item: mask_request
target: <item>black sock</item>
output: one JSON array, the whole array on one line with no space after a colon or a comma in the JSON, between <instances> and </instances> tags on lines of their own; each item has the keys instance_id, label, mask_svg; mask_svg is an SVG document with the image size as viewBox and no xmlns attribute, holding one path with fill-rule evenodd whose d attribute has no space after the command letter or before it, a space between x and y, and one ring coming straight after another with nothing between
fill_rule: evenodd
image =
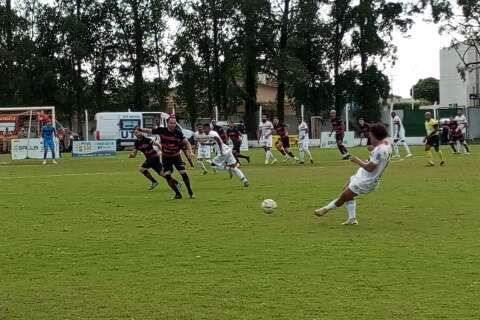
<instances>
[{"instance_id":1,"label":"black sock","mask_svg":"<svg viewBox=\"0 0 480 320\"><path fill-rule=\"evenodd\" d=\"M165 178L170 188L174 191L176 195L181 195L180 191L179 191L177 186L178 182L170 175L166 175Z\"/></svg>"},{"instance_id":2,"label":"black sock","mask_svg":"<svg viewBox=\"0 0 480 320\"><path fill-rule=\"evenodd\" d=\"M337 147L343 156L344 155L348 153L348 151L345 146L341 145L337 145Z\"/></svg>"},{"instance_id":3,"label":"black sock","mask_svg":"<svg viewBox=\"0 0 480 320\"><path fill-rule=\"evenodd\" d=\"M290 157L295 158L295 155L291 152L289 150L288 154Z\"/></svg>"},{"instance_id":4,"label":"black sock","mask_svg":"<svg viewBox=\"0 0 480 320\"><path fill-rule=\"evenodd\" d=\"M463 143L463 145L466 151L469 152L470 152L469 149L468 145L466 144L468 143Z\"/></svg>"},{"instance_id":5,"label":"black sock","mask_svg":"<svg viewBox=\"0 0 480 320\"><path fill-rule=\"evenodd\" d=\"M143 171L142 174L149 180L153 183L156 183L157 182L150 173L150 172L146 170L147 171Z\"/></svg>"},{"instance_id":6,"label":"black sock","mask_svg":"<svg viewBox=\"0 0 480 320\"><path fill-rule=\"evenodd\" d=\"M450 145L454 152L455 154L457 151L454 144L452 142Z\"/></svg>"},{"instance_id":7,"label":"black sock","mask_svg":"<svg viewBox=\"0 0 480 320\"><path fill-rule=\"evenodd\" d=\"M279 150L282 155L285 156L286 154L284 150Z\"/></svg>"},{"instance_id":8,"label":"black sock","mask_svg":"<svg viewBox=\"0 0 480 320\"><path fill-rule=\"evenodd\" d=\"M193 193L192 189L191 189L189 176L185 173L182 173L181 175L186 187L188 191L189 195L192 195Z\"/></svg>"}]
</instances>

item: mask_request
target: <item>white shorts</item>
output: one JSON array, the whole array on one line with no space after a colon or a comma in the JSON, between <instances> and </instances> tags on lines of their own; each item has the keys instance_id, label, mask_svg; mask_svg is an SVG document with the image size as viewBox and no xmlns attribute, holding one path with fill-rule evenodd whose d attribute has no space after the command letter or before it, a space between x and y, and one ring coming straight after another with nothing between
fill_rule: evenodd
<instances>
[{"instance_id":1,"label":"white shorts","mask_svg":"<svg viewBox=\"0 0 480 320\"><path fill-rule=\"evenodd\" d=\"M304 140L299 143L299 150L302 151L308 151L309 149L309 142L308 140Z\"/></svg>"},{"instance_id":2,"label":"white shorts","mask_svg":"<svg viewBox=\"0 0 480 320\"><path fill-rule=\"evenodd\" d=\"M358 195L371 193L372 192L376 189L377 185L373 185L370 183L367 184L360 179L354 176L352 176L349 183L348 188L352 191Z\"/></svg>"},{"instance_id":3,"label":"white shorts","mask_svg":"<svg viewBox=\"0 0 480 320\"><path fill-rule=\"evenodd\" d=\"M238 162L237 161L233 154L231 150L227 152L226 152L222 155L217 155L212 161L213 164L220 167L224 167L226 165L230 166L235 164Z\"/></svg>"},{"instance_id":4,"label":"white shorts","mask_svg":"<svg viewBox=\"0 0 480 320\"><path fill-rule=\"evenodd\" d=\"M272 148L273 144L273 138L271 137L267 138L264 138L260 139L260 146L263 147Z\"/></svg>"},{"instance_id":5,"label":"white shorts","mask_svg":"<svg viewBox=\"0 0 480 320\"><path fill-rule=\"evenodd\" d=\"M197 154L197 159L210 159L211 157L211 147L208 145L202 145L198 147Z\"/></svg>"}]
</instances>

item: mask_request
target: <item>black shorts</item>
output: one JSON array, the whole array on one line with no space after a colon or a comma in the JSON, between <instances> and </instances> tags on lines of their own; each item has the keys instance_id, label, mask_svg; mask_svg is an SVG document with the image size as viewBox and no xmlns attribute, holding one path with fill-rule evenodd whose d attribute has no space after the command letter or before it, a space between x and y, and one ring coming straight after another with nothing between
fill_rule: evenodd
<instances>
[{"instance_id":1,"label":"black shorts","mask_svg":"<svg viewBox=\"0 0 480 320\"><path fill-rule=\"evenodd\" d=\"M337 144L343 144L344 137L344 133L337 133L336 132L335 137Z\"/></svg>"},{"instance_id":2,"label":"black shorts","mask_svg":"<svg viewBox=\"0 0 480 320\"><path fill-rule=\"evenodd\" d=\"M367 146L371 146L372 145L370 135L368 135L367 140Z\"/></svg>"},{"instance_id":3,"label":"black shorts","mask_svg":"<svg viewBox=\"0 0 480 320\"><path fill-rule=\"evenodd\" d=\"M241 148L241 141L233 141L233 152L237 154L240 154Z\"/></svg>"},{"instance_id":4,"label":"black shorts","mask_svg":"<svg viewBox=\"0 0 480 320\"><path fill-rule=\"evenodd\" d=\"M465 141L465 137L464 134L460 134L462 135L455 135L457 136L452 135L450 140L453 142L455 142L459 141L463 143Z\"/></svg>"},{"instance_id":5,"label":"black shorts","mask_svg":"<svg viewBox=\"0 0 480 320\"><path fill-rule=\"evenodd\" d=\"M280 140L279 140L282 144L283 148L290 148L290 144L289 137L287 136L283 136L285 137L280 137Z\"/></svg>"},{"instance_id":6,"label":"black shorts","mask_svg":"<svg viewBox=\"0 0 480 320\"><path fill-rule=\"evenodd\" d=\"M439 148L440 143L438 134L427 139L426 144L427 145L435 148Z\"/></svg>"},{"instance_id":7,"label":"black shorts","mask_svg":"<svg viewBox=\"0 0 480 320\"><path fill-rule=\"evenodd\" d=\"M143 168L148 169L152 169L159 173L162 171L162 164L159 157L150 157L145 160L141 166Z\"/></svg>"},{"instance_id":8,"label":"black shorts","mask_svg":"<svg viewBox=\"0 0 480 320\"><path fill-rule=\"evenodd\" d=\"M180 155L173 157L162 157L164 172L169 172L173 173L174 168L175 168L179 171L185 171L185 164L182 159Z\"/></svg>"}]
</instances>

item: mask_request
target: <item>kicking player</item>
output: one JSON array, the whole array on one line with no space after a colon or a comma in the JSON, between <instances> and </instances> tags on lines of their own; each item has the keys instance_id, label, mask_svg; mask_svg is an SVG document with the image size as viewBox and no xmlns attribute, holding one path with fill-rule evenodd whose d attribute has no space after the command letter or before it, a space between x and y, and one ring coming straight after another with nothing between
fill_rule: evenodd
<instances>
[{"instance_id":1,"label":"kicking player","mask_svg":"<svg viewBox=\"0 0 480 320\"><path fill-rule=\"evenodd\" d=\"M284 162L288 161L289 159L293 159L297 161L298 161L298 158L289 150L290 146L288 131L286 125L279 120L279 119L275 117L273 121L273 125L276 132L280 137L280 139L276 141L275 145L277 149L284 157Z\"/></svg>"},{"instance_id":2,"label":"kicking player","mask_svg":"<svg viewBox=\"0 0 480 320\"><path fill-rule=\"evenodd\" d=\"M195 150L197 155L197 162L202 170L202 175L209 174L205 163L206 161L210 166L211 162L211 144L208 136L204 131L203 124L197 124L197 130L194 135L195 146Z\"/></svg>"},{"instance_id":3,"label":"kicking player","mask_svg":"<svg viewBox=\"0 0 480 320\"><path fill-rule=\"evenodd\" d=\"M192 149L190 143L184 136L181 130L177 127L176 118L172 115L167 122L167 127L161 127L154 129L142 129L142 132L155 134L160 136L162 151L162 160L165 178L170 179L175 167L179 171L191 199L196 198L192 190L189 177L186 172L185 164L181 157L181 152L185 147L185 155L189 158L189 162L193 165L191 160L192 154ZM176 195L174 199L182 199L181 195Z\"/></svg>"},{"instance_id":4,"label":"kicking player","mask_svg":"<svg viewBox=\"0 0 480 320\"><path fill-rule=\"evenodd\" d=\"M134 159L137 155L138 150L143 153L145 157L145 161L143 162L139 168L139 170L151 183L149 190L155 189L159 184L155 178L150 174L149 169L153 169L158 175L166 179L167 183L170 187L175 193L175 198L181 198L182 196L178 189L179 185L177 181L170 176L166 176L163 171L162 164L160 160L160 156L161 152L158 152L155 148L156 145L161 150L161 145L149 138L145 137L139 128L135 128L134 133L136 140L134 146L134 150L130 153L129 157Z\"/></svg>"},{"instance_id":5,"label":"kicking player","mask_svg":"<svg viewBox=\"0 0 480 320\"><path fill-rule=\"evenodd\" d=\"M240 158L246 159L249 164L250 162L250 157L241 154L242 137L242 133L237 129L233 120L229 120L229 127L226 131L227 136L229 137L232 142L233 146L233 153L238 163Z\"/></svg>"},{"instance_id":6,"label":"kicking player","mask_svg":"<svg viewBox=\"0 0 480 320\"><path fill-rule=\"evenodd\" d=\"M356 216L356 202L355 198L359 195L367 194L375 190L383 173L387 166L391 157L392 149L390 143L386 139L388 135L387 130L383 124L371 124L370 131L370 135L373 149L371 153L369 161L364 161L354 156L350 156L349 160L361 167L356 174L350 178L339 198L332 201L326 206L316 210L314 214L320 217L325 215L330 211L346 204L348 215L348 219L342 224L347 225L357 225L358 223Z\"/></svg>"},{"instance_id":7,"label":"kicking player","mask_svg":"<svg viewBox=\"0 0 480 320\"><path fill-rule=\"evenodd\" d=\"M425 122L426 136L423 141L425 144L425 150L428 161L427 166L431 167L435 165L433 161L433 156L431 150L432 146L440 158L440 165L444 167L445 163L442 151L440 150L439 131L439 126L438 121L432 118L432 114L429 112L425 112Z\"/></svg>"},{"instance_id":8,"label":"kicking player","mask_svg":"<svg viewBox=\"0 0 480 320\"><path fill-rule=\"evenodd\" d=\"M369 134L370 128L369 124L365 122L363 118L360 118L359 121L359 128L360 142L360 146L363 146L363 139L366 139L366 145L367 147L371 146L370 138Z\"/></svg>"},{"instance_id":9,"label":"kicking player","mask_svg":"<svg viewBox=\"0 0 480 320\"><path fill-rule=\"evenodd\" d=\"M393 120L393 144L394 154L393 158L400 158L399 148L398 147L398 143L402 143L407 153L406 158L407 156L407 158L412 156L412 154L407 143L406 144L405 135L405 130L401 119L395 112L391 112L391 116Z\"/></svg>"},{"instance_id":10,"label":"kicking player","mask_svg":"<svg viewBox=\"0 0 480 320\"><path fill-rule=\"evenodd\" d=\"M273 164L277 162L277 160L272 153L273 137L272 138L273 130L273 126L272 122L268 121L267 116L262 114L262 119L259 125L259 128L257 132L257 137L259 145L264 149L266 155L265 164Z\"/></svg>"},{"instance_id":11,"label":"kicking player","mask_svg":"<svg viewBox=\"0 0 480 320\"><path fill-rule=\"evenodd\" d=\"M463 135L464 139L464 142L460 144L460 147L463 147L463 152L466 154L470 154L470 152L467 144L465 140L467 132L468 122L463 110L464 109L458 109L457 112L457 116L455 116L454 121L456 121L459 129ZM458 151L461 149L459 148L456 150Z\"/></svg>"},{"instance_id":12,"label":"kicking player","mask_svg":"<svg viewBox=\"0 0 480 320\"><path fill-rule=\"evenodd\" d=\"M57 164L55 154L55 144L54 139L57 135L56 130L53 126L51 120L48 120L46 125L43 126L41 130L41 136L43 141L44 149L44 159L43 164L44 166L47 162L47 157L49 148L50 149L52 154L52 162L53 164Z\"/></svg>"},{"instance_id":13,"label":"kicking player","mask_svg":"<svg viewBox=\"0 0 480 320\"><path fill-rule=\"evenodd\" d=\"M330 113L330 119L332 126L331 132L329 133L330 138L335 130L335 137L337 145L337 147L342 155L342 159L344 160L348 160L349 156L348 150L347 149L343 143L344 135L345 131L345 127L341 118L337 117L337 113L335 110L331 110Z\"/></svg>"},{"instance_id":14,"label":"kicking player","mask_svg":"<svg viewBox=\"0 0 480 320\"><path fill-rule=\"evenodd\" d=\"M239 177L242 182L244 187L248 187L249 183L246 177L243 173L238 167L237 161L232 152L232 150L229 146L224 143L219 135L216 131L211 130L210 126L207 123L204 127L204 130L211 140L215 142L215 147L217 156L212 160L212 166L215 170L220 171L224 171L229 172L230 176L234 174Z\"/></svg>"},{"instance_id":15,"label":"kicking player","mask_svg":"<svg viewBox=\"0 0 480 320\"><path fill-rule=\"evenodd\" d=\"M309 130L308 126L305 121L299 120L299 125L298 129L299 135L299 164L304 165L305 153L309 156L310 162L312 165L314 162L313 158L309 150Z\"/></svg>"}]
</instances>

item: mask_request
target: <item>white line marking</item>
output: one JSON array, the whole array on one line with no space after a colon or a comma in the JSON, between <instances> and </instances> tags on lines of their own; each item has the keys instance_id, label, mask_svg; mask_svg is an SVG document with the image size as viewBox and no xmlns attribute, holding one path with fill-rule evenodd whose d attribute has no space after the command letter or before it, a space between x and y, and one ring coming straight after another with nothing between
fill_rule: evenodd
<instances>
[{"instance_id":1,"label":"white line marking","mask_svg":"<svg viewBox=\"0 0 480 320\"><path fill-rule=\"evenodd\" d=\"M21 176L1 177L0 176L0 180L25 179L28 178L39 178L54 177L58 177L79 176L85 176L106 175L116 175L125 174L125 172L98 172L96 173L82 173L62 174L41 175Z\"/></svg>"}]
</instances>

